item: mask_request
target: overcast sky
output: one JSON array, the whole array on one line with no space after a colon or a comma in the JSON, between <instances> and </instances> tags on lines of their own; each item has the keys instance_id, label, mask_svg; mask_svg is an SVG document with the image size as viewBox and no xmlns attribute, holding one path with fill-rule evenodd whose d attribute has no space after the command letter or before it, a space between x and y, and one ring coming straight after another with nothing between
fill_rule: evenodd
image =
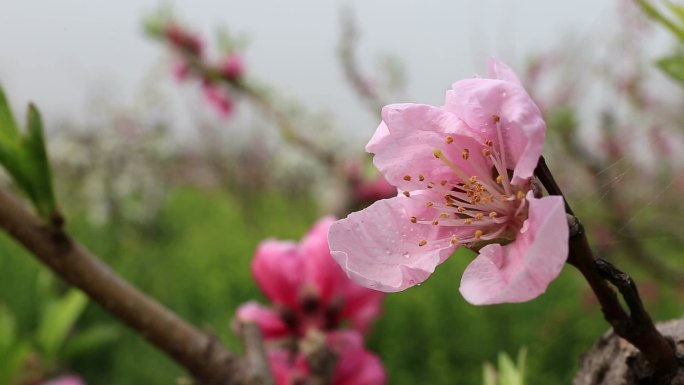
<instances>
[{"instance_id":1,"label":"overcast sky","mask_svg":"<svg viewBox=\"0 0 684 385\"><path fill-rule=\"evenodd\" d=\"M189 0L168 2L184 20L208 33L220 25L249 35L250 44L246 54L249 71L318 109L327 110L337 116L342 125L364 127L361 131L371 133L377 123L376 118L364 109L346 85L336 59L335 47L339 31L338 16L341 5L351 4L355 10L361 32L360 54L364 65L373 66L375 53L392 53L402 60L407 71L411 101L439 104L447 87L457 79L485 72L484 63L489 56L499 57L519 69L530 55L554 44L569 34L598 30L612 19L616 1L606 0L551 1L547 0L412 0L292 0L285 2L264 1ZM86 98L103 91L114 104L127 105L139 89L142 79L151 72L163 56L163 47L144 38L140 25L142 17L159 6L159 1L27 0L18 1L0 0L0 80L5 86L17 110L27 100L35 100L44 112L48 121L65 118L82 120L86 113Z\"/></svg>"}]
</instances>

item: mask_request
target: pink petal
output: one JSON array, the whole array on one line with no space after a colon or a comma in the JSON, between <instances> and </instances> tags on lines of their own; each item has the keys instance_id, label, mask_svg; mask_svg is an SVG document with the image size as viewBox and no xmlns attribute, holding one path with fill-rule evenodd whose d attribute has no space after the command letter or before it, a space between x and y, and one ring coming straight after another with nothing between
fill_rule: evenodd
<instances>
[{"instance_id":1,"label":"pink petal","mask_svg":"<svg viewBox=\"0 0 684 385\"><path fill-rule=\"evenodd\" d=\"M274 303L288 306L297 309L299 289L305 279L304 270L304 261L299 251L297 244L293 242L271 240L267 240L260 243L252 262L252 269L254 277L264 294Z\"/></svg>"},{"instance_id":2,"label":"pink petal","mask_svg":"<svg viewBox=\"0 0 684 385\"><path fill-rule=\"evenodd\" d=\"M330 227L329 240L332 256L347 273L350 278L365 287L387 292L400 291L422 282L434 271L435 267L451 255L455 247L447 239L438 241L439 226L412 224L409 220L410 216L425 208L419 201L402 196L379 201L359 212L350 214L347 218L336 222ZM419 246L420 240L430 240L423 246Z\"/></svg>"},{"instance_id":3,"label":"pink petal","mask_svg":"<svg viewBox=\"0 0 684 385\"><path fill-rule=\"evenodd\" d=\"M340 267L333 259L330 253L327 236L330 226L335 222L336 218L329 216L319 220L309 231L300 244L301 253L305 259L305 264L306 272L308 279L314 283L323 301L327 302L333 295L337 294L348 279Z\"/></svg>"},{"instance_id":4,"label":"pink petal","mask_svg":"<svg viewBox=\"0 0 684 385\"><path fill-rule=\"evenodd\" d=\"M456 82L447 94L445 109L456 115L482 137L493 141L498 149L499 143L497 131L493 116L498 116L505 148L508 168L514 170L512 184L519 184L527 181L532 175L542 151L546 127L539 109L526 92L510 69L498 61L489 70L495 75L504 79L469 79Z\"/></svg>"},{"instance_id":5,"label":"pink petal","mask_svg":"<svg viewBox=\"0 0 684 385\"><path fill-rule=\"evenodd\" d=\"M469 176L477 174L471 171L475 162L482 167L484 160L480 157L472 157L468 162L462 159L463 148L470 148L478 152L484 142L457 117L441 108L427 105L409 104L396 104L383 107L383 122L367 146L367 150L375 154L373 162L389 183L405 191L426 189L429 182L438 183L443 179L452 180L457 176L448 165L435 157L435 150L440 150ZM454 144L447 144L446 140L448 136L452 137ZM424 181L420 181L419 175L424 176Z\"/></svg>"},{"instance_id":6,"label":"pink petal","mask_svg":"<svg viewBox=\"0 0 684 385\"><path fill-rule=\"evenodd\" d=\"M529 205L529 217L515 241L505 246L494 244L488 245L480 250L480 255L466 268L461 281L460 292L468 302L477 305L492 304L508 302L524 302L535 298L544 292L551 281L557 277L564 265L568 255L568 225L562 198L557 196L549 196L537 200L529 191L527 198Z\"/></svg>"},{"instance_id":7,"label":"pink petal","mask_svg":"<svg viewBox=\"0 0 684 385\"><path fill-rule=\"evenodd\" d=\"M372 323L378 318L382 310L381 304L385 294L378 291L367 289L350 280L347 279L343 294L344 301L343 308L341 312L341 318L350 320L352 326L357 330L363 333L367 331Z\"/></svg>"},{"instance_id":8,"label":"pink petal","mask_svg":"<svg viewBox=\"0 0 684 385\"><path fill-rule=\"evenodd\" d=\"M328 342L334 352L338 354L338 361L333 376L333 385L382 385L386 383L386 374L383 366L378 357L363 348L362 338L360 334L350 331L339 331L328 334Z\"/></svg>"},{"instance_id":9,"label":"pink petal","mask_svg":"<svg viewBox=\"0 0 684 385\"><path fill-rule=\"evenodd\" d=\"M250 301L239 306L236 312L237 319L243 322L253 322L258 325L265 340L266 339L277 338L288 334L288 328L283 321L279 314L271 308L261 305L254 301Z\"/></svg>"},{"instance_id":10,"label":"pink petal","mask_svg":"<svg viewBox=\"0 0 684 385\"><path fill-rule=\"evenodd\" d=\"M310 370L300 356L296 356L290 351L281 347L280 349L272 349L268 351L268 355L269 361L276 385L295 385L301 383L302 380L306 378Z\"/></svg>"},{"instance_id":11,"label":"pink petal","mask_svg":"<svg viewBox=\"0 0 684 385\"><path fill-rule=\"evenodd\" d=\"M85 383L79 376L73 375L66 375L54 379L47 382L42 383L42 385L85 385Z\"/></svg>"},{"instance_id":12,"label":"pink petal","mask_svg":"<svg viewBox=\"0 0 684 385\"><path fill-rule=\"evenodd\" d=\"M517 84L522 87L521 83L514 71L506 64L494 58L490 58L488 61L488 76L493 79L505 80L505 81Z\"/></svg>"}]
</instances>

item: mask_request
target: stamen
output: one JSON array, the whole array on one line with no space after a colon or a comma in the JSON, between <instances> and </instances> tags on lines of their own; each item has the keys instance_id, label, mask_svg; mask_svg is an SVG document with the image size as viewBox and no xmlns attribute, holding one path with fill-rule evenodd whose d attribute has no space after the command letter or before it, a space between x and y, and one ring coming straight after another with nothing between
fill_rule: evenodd
<instances>
[{"instance_id":1,"label":"stamen","mask_svg":"<svg viewBox=\"0 0 684 385\"><path fill-rule=\"evenodd\" d=\"M439 183L443 186L445 186L448 182L447 180L443 180Z\"/></svg>"},{"instance_id":2,"label":"stamen","mask_svg":"<svg viewBox=\"0 0 684 385\"><path fill-rule=\"evenodd\" d=\"M483 219L484 215L481 213L477 213L479 214L476 214L475 218L478 220L479 220Z\"/></svg>"},{"instance_id":3,"label":"stamen","mask_svg":"<svg viewBox=\"0 0 684 385\"><path fill-rule=\"evenodd\" d=\"M500 120L500 116L495 114L496 115L492 115L492 118L495 123L498 123Z\"/></svg>"},{"instance_id":4,"label":"stamen","mask_svg":"<svg viewBox=\"0 0 684 385\"><path fill-rule=\"evenodd\" d=\"M456 245L454 244L458 243L458 239L459 238L455 237L451 239L450 242L452 245Z\"/></svg>"},{"instance_id":5,"label":"stamen","mask_svg":"<svg viewBox=\"0 0 684 385\"><path fill-rule=\"evenodd\" d=\"M468 218L464 220L464 224L467 225L473 224L472 223L472 219Z\"/></svg>"},{"instance_id":6,"label":"stamen","mask_svg":"<svg viewBox=\"0 0 684 385\"><path fill-rule=\"evenodd\" d=\"M429 201L427 203L426 201L426 206L430 207L433 206L433 202Z\"/></svg>"},{"instance_id":7,"label":"stamen","mask_svg":"<svg viewBox=\"0 0 684 385\"><path fill-rule=\"evenodd\" d=\"M496 183L501 184L502 184L503 180L503 177L501 175L497 175L496 179Z\"/></svg>"},{"instance_id":8,"label":"stamen","mask_svg":"<svg viewBox=\"0 0 684 385\"><path fill-rule=\"evenodd\" d=\"M439 149L435 149L433 152L434 156L439 159L443 162L463 180L468 180L468 177L452 162L444 156L443 152Z\"/></svg>"},{"instance_id":9,"label":"stamen","mask_svg":"<svg viewBox=\"0 0 684 385\"><path fill-rule=\"evenodd\" d=\"M489 217L492 218L494 218L498 216L498 213L494 211L493 211L489 213Z\"/></svg>"},{"instance_id":10,"label":"stamen","mask_svg":"<svg viewBox=\"0 0 684 385\"><path fill-rule=\"evenodd\" d=\"M489 157L491 155L491 151L489 149L485 148L482 150L482 154L486 157Z\"/></svg>"},{"instance_id":11,"label":"stamen","mask_svg":"<svg viewBox=\"0 0 684 385\"><path fill-rule=\"evenodd\" d=\"M417 223L417 218L414 216L410 217L410 219L411 223L415 223L413 224Z\"/></svg>"},{"instance_id":12,"label":"stamen","mask_svg":"<svg viewBox=\"0 0 684 385\"><path fill-rule=\"evenodd\" d=\"M410 193L408 191L404 191L403 194L404 195L407 197L410 197Z\"/></svg>"},{"instance_id":13,"label":"stamen","mask_svg":"<svg viewBox=\"0 0 684 385\"><path fill-rule=\"evenodd\" d=\"M476 239L480 239L484 233L483 232L483 231L478 229L474 232L474 236Z\"/></svg>"},{"instance_id":14,"label":"stamen","mask_svg":"<svg viewBox=\"0 0 684 385\"><path fill-rule=\"evenodd\" d=\"M424 181L425 177L421 174L419 174L418 179L419 177L419 181L422 181L420 182Z\"/></svg>"},{"instance_id":15,"label":"stamen","mask_svg":"<svg viewBox=\"0 0 684 385\"><path fill-rule=\"evenodd\" d=\"M437 220L433 220L432 223L432 225L439 225L439 221Z\"/></svg>"},{"instance_id":16,"label":"stamen","mask_svg":"<svg viewBox=\"0 0 684 385\"><path fill-rule=\"evenodd\" d=\"M484 142L486 146L491 147L493 146L493 141L488 139L489 140L485 140L485 142Z\"/></svg>"},{"instance_id":17,"label":"stamen","mask_svg":"<svg viewBox=\"0 0 684 385\"><path fill-rule=\"evenodd\" d=\"M468 150L467 148L462 151L462 157L464 160L468 160L469 156L469 148Z\"/></svg>"},{"instance_id":18,"label":"stamen","mask_svg":"<svg viewBox=\"0 0 684 385\"><path fill-rule=\"evenodd\" d=\"M406 181L411 181L411 176L407 175L402 178Z\"/></svg>"},{"instance_id":19,"label":"stamen","mask_svg":"<svg viewBox=\"0 0 684 385\"><path fill-rule=\"evenodd\" d=\"M518 191L516 195L518 199L522 200L523 198L524 200L525 195L526 194L522 192L524 191Z\"/></svg>"},{"instance_id":20,"label":"stamen","mask_svg":"<svg viewBox=\"0 0 684 385\"><path fill-rule=\"evenodd\" d=\"M422 240L417 244L422 247L423 246L427 244L427 241L426 240Z\"/></svg>"},{"instance_id":21,"label":"stamen","mask_svg":"<svg viewBox=\"0 0 684 385\"><path fill-rule=\"evenodd\" d=\"M446 143L449 144L453 143L454 139L452 138L454 137L448 136L446 138Z\"/></svg>"},{"instance_id":22,"label":"stamen","mask_svg":"<svg viewBox=\"0 0 684 385\"><path fill-rule=\"evenodd\" d=\"M447 213L442 213L438 216L441 218L445 218L445 219L449 217L449 214Z\"/></svg>"}]
</instances>

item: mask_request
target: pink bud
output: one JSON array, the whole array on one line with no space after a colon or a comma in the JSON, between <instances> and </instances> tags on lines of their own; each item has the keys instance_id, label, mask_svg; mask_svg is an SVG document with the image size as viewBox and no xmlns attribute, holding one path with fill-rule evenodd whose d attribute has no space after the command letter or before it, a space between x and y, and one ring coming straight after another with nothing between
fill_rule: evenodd
<instances>
[{"instance_id":1,"label":"pink bud","mask_svg":"<svg viewBox=\"0 0 684 385\"><path fill-rule=\"evenodd\" d=\"M220 67L222 72L226 78L230 80L234 80L239 79L243 75L244 71L244 61L241 55L236 53L232 53L221 63Z\"/></svg>"}]
</instances>

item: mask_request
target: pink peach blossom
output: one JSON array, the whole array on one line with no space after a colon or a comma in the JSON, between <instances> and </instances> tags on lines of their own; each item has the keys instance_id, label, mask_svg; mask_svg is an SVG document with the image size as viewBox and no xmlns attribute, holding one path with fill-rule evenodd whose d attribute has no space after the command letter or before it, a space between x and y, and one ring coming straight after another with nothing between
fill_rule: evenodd
<instances>
[{"instance_id":1,"label":"pink peach blossom","mask_svg":"<svg viewBox=\"0 0 684 385\"><path fill-rule=\"evenodd\" d=\"M299 244L289 241L266 240L259 245L252 263L253 274L262 291L275 305L271 308L250 301L239 308L237 314L239 320L257 322L266 338L276 338L288 335L301 336L311 327L321 330L332 330L347 320L357 330L365 331L380 313L380 304L383 297L381 293L361 287L350 280L331 257L327 240L327 235L330 225L336 220L330 216L318 221Z\"/></svg>"},{"instance_id":2,"label":"pink peach blossom","mask_svg":"<svg viewBox=\"0 0 684 385\"><path fill-rule=\"evenodd\" d=\"M542 197L531 178L542 151L546 128L540 112L511 69L499 61L491 60L489 64L489 79L477 78L457 81L447 93L445 105L441 107L413 104L387 105L382 112L383 120L366 148L374 157L374 163L387 180L402 192L396 197L380 201L333 224L330 229L329 240L332 255L352 279L367 287L388 292L400 291L422 282L461 245L479 251L479 255L467 268L462 278L460 290L465 299L474 304L486 304L527 301L543 293L551 281L560 273L568 254L568 228L562 198L555 196Z\"/></svg>"},{"instance_id":3,"label":"pink peach blossom","mask_svg":"<svg viewBox=\"0 0 684 385\"><path fill-rule=\"evenodd\" d=\"M349 330L345 331L337 331L330 333L326 336L326 345L336 356L336 365L333 371L331 385L382 385L386 383L386 373L379 358L364 348L362 337L358 332ZM305 382L310 375L310 368L302 352L294 352L281 348L269 351L269 359L277 385L293 385Z\"/></svg>"},{"instance_id":4,"label":"pink peach blossom","mask_svg":"<svg viewBox=\"0 0 684 385\"><path fill-rule=\"evenodd\" d=\"M227 91L218 85L212 84L205 84L203 88L204 94L206 98L209 103L218 113L221 117L225 118L229 117L232 113L234 108L234 103L231 97Z\"/></svg>"},{"instance_id":5,"label":"pink peach blossom","mask_svg":"<svg viewBox=\"0 0 684 385\"><path fill-rule=\"evenodd\" d=\"M60 377L59 377L46 382L43 382L42 385L85 385L85 382L79 377L75 375L65 375Z\"/></svg>"},{"instance_id":6,"label":"pink peach blossom","mask_svg":"<svg viewBox=\"0 0 684 385\"><path fill-rule=\"evenodd\" d=\"M236 53L232 53L223 60L220 66L221 71L226 78L230 80L234 80L238 79L243 75L244 71L244 61L241 55Z\"/></svg>"}]
</instances>

